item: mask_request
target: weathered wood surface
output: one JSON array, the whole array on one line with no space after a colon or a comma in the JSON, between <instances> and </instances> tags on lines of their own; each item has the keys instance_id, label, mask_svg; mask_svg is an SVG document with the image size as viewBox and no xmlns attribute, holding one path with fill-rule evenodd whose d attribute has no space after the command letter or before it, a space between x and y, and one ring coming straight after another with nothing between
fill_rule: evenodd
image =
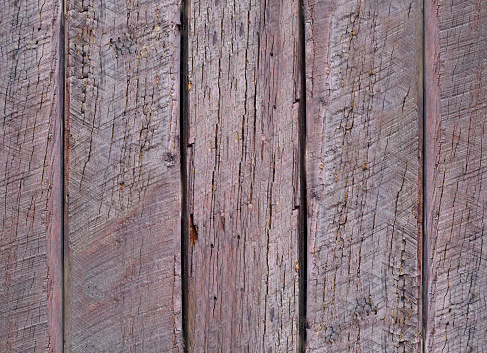
<instances>
[{"instance_id":1,"label":"weathered wood surface","mask_svg":"<svg viewBox=\"0 0 487 353\"><path fill-rule=\"evenodd\" d=\"M487 277L486 256L483 252L486 231L485 214L487 210L487 145L486 141L487 117L487 1L450 1L435 0L425 2L426 84L425 110L426 118L426 208L427 263L428 281L426 347L428 352L483 352L487 346Z\"/></svg>"},{"instance_id":2,"label":"weathered wood surface","mask_svg":"<svg viewBox=\"0 0 487 353\"><path fill-rule=\"evenodd\" d=\"M479 0L454 1L425 0L424 24L419 0L352 0L305 0L301 10L299 0L187 1L186 58L180 58L180 1L67 1L66 60L63 49L62 4L56 0L29 1L0 4L0 104L2 135L0 158L0 352L63 352L63 337L66 352L183 352L182 326L186 327L187 352L295 352L301 350L300 320L302 299L307 303L305 352L420 352L423 322L426 352L481 352L487 345L487 271L483 260L484 214L487 207L485 130L487 123L487 89L483 77L487 61L487 3ZM301 202L301 128L303 64L306 75L306 202ZM307 203L307 293L301 293L300 216ZM187 163L180 169L180 118L187 123ZM181 254L181 211L183 195L187 200L186 254ZM187 118L180 113L180 65L187 69L184 85ZM181 282L181 256L186 257L186 289ZM62 148L64 99L66 113L65 152ZM66 98L64 94L63 64L66 68ZM182 293L187 301L183 323ZM423 58L425 93L423 121ZM302 40L307 51L302 62ZM63 184L67 203L63 211ZM63 270L65 291L63 324Z\"/></svg>"},{"instance_id":3,"label":"weathered wood surface","mask_svg":"<svg viewBox=\"0 0 487 353\"><path fill-rule=\"evenodd\" d=\"M180 239L181 184L179 154L179 35L180 1L69 1L66 22L69 41L67 80L70 95L67 107L67 154L66 183L68 198L68 240L66 252L66 297L65 336L67 352L182 352L181 317Z\"/></svg>"},{"instance_id":4,"label":"weathered wood surface","mask_svg":"<svg viewBox=\"0 0 487 353\"><path fill-rule=\"evenodd\" d=\"M420 150L421 82L420 78L421 46L421 3L417 1L335 1L331 0L311 1L305 0L305 15L307 118L306 164L308 216L307 352L418 352L421 336L420 305L420 275L418 245L421 240L420 215L421 175Z\"/></svg>"},{"instance_id":5,"label":"weathered wood surface","mask_svg":"<svg viewBox=\"0 0 487 353\"><path fill-rule=\"evenodd\" d=\"M188 35L188 83L189 95L188 186L190 223L188 247L188 331L187 340L189 352L295 352L299 343L298 326L298 241L299 181L298 114L301 94L299 42L299 2L291 0L251 1L230 2L217 0L211 2L195 0L190 2L188 13L189 30Z\"/></svg>"},{"instance_id":6,"label":"weathered wood surface","mask_svg":"<svg viewBox=\"0 0 487 353\"><path fill-rule=\"evenodd\" d=\"M56 0L48 0L43 2L25 1L3 1L0 5L0 123L1 127L0 158L0 352L62 352L62 268L61 241L62 237L61 148L61 107L62 87L59 79L61 3Z\"/></svg>"}]
</instances>

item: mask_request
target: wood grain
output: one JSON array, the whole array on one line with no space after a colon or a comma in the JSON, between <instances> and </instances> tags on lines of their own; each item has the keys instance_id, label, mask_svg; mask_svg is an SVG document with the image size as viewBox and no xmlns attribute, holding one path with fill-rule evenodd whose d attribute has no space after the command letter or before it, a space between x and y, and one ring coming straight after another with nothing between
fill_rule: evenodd
<instances>
[{"instance_id":1,"label":"wood grain","mask_svg":"<svg viewBox=\"0 0 487 353\"><path fill-rule=\"evenodd\" d=\"M485 214L487 210L487 145L485 141L487 125L487 81L485 77L487 65L487 3L483 1L429 1L425 3L426 85L426 190L426 225L427 247L428 297L426 337L426 352L483 352L487 346L487 270L485 264L486 256L483 252L483 245L486 238Z\"/></svg>"},{"instance_id":2,"label":"wood grain","mask_svg":"<svg viewBox=\"0 0 487 353\"><path fill-rule=\"evenodd\" d=\"M189 3L188 62L189 118L188 155L188 201L190 218L188 235L188 329L187 340L189 352L295 352L298 346L299 281L298 276L299 156L298 114L301 94L299 40L299 2L293 0L249 1L231 2L216 0L209 2L196 0Z\"/></svg>"},{"instance_id":3,"label":"wood grain","mask_svg":"<svg viewBox=\"0 0 487 353\"><path fill-rule=\"evenodd\" d=\"M69 1L66 23L69 42L67 81L69 92L67 127L68 163L66 179L68 195L68 234L66 290L65 338L67 352L182 352L181 317L180 229L181 187L179 145L179 42L180 1Z\"/></svg>"},{"instance_id":4,"label":"wood grain","mask_svg":"<svg viewBox=\"0 0 487 353\"><path fill-rule=\"evenodd\" d=\"M421 123L421 42L422 24L421 3L417 1L363 1L305 0L307 127L306 161L308 217L307 352L414 352L419 350L421 334L420 306L420 285L421 201L420 127Z\"/></svg>"},{"instance_id":5,"label":"wood grain","mask_svg":"<svg viewBox=\"0 0 487 353\"><path fill-rule=\"evenodd\" d=\"M61 141L61 125L62 88L59 67L61 56L59 36L61 32L61 2L49 0L42 2L30 1L5 1L0 4L0 123L1 127L0 162L0 352L62 352L62 221L61 162L62 158Z\"/></svg>"}]
</instances>

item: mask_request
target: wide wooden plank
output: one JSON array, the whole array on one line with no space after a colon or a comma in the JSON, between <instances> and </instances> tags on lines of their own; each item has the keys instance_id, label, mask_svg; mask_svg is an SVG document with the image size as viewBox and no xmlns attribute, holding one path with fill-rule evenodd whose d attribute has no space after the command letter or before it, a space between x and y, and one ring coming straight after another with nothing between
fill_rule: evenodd
<instances>
[{"instance_id":1,"label":"wide wooden plank","mask_svg":"<svg viewBox=\"0 0 487 353\"><path fill-rule=\"evenodd\" d=\"M485 217L487 210L487 112L487 1L452 1L437 0L426 2L425 12L426 84L425 110L426 122L426 208L425 234L427 241L426 253L427 287L426 352L483 352L487 346L487 277L486 256L483 252L483 244L487 239Z\"/></svg>"},{"instance_id":2,"label":"wide wooden plank","mask_svg":"<svg viewBox=\"0 0 487 353\"><path fill-rule=\"evenodd\" d=\"M63 89L59 64L62 60L61 39L61 4L58 0L28 1L3 1L0 5L0 123L1 127L0 162L0 352L62 352L62 182L61 178L62 158L61 139L62 123L61 111Z\"/></svg>"},{"instance_id":3,"label":"wide wooden plank","mask_svg":"<svg viewBox=\"0 0 487 353\"><path fill-rule=\"evenodd\" d=\"M68 240L67 244L65 338L67 352L177 352L182 350L181 319L180 237L181 185L179 147L179 41L180 1L69 1L66 23L69 40L67 82L70 96L67 107L68 161L66 180L68 195Z\"/></svg>"},{"instance_id":4,"label":"wide wooden plank","mask_svg":"<svg viewBox=\"0 0 487 353\"><path fill-rule=\"evenodd\" d=\"M190 2L188 10L188 88L189 92L188 183L189 230L187 251L188 259L187 343L189 352L295 352L299 343L298 324L299 299L298 288L299 147L298 120L301 92L299 42L299 0L246 1L232 2L217 0L211 2L196 0Z\"/></svg>"},{"instance_id":5,"label":"wide wooden plank","mask_svg":"<svg viewBox=\"0 0 487 353\"><path fill-rule=\"evenodd\" d=\"M307 126L306 160L308 217L307 352L418 352L421 337L420 298L421 270L418 264L421 239L421 165L420 161L421 87L420 65L422 18L420 1L384 0L361 1L305 0Z\"/></svg>"}]
</instances>

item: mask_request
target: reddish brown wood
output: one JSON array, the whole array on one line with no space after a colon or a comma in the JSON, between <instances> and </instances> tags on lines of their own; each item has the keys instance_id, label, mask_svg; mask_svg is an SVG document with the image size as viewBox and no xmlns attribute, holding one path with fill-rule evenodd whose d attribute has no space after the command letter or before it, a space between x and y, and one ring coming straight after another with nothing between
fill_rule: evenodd
<instances>
[{"instance_id":1,"label":"reddish brown wood","mask_svg":"<svg viewBox=\"0 0 487 353\"><path fill-rule=\"evenodd\" d=\"M179 41L180 2L166 1L69 1L66 24L69 37L68 82L70 93L67 119L69 154L66 179L68 195L68 238L65 329L66 352L182 352L181 323L180 235L181 188L179 146Z\"/></svg>"},{"instance_id":2,"label":"reddish brown wood","mask_svg":"<svg viewBox=\"0 0 487 353\"><path fill-rule=\"evenodd\" d=\"M307 352L418 352L421 333L420 308L420 275L418 247L421 242L421 171L420 156L421 94L420 63L422 23L421 2L396 0L348 1L329 0L311 1L305 0L307 117L307 161L308 231Z\"/></svg>"},{"instance_id":3,"label":"reddish brown wood","mask_svg":"<svg viewBox=\"0 0 487 353\"><path fill-rule=\"evenodd\" d=\"M298 114L301 94L299 42L299 2L294 0L248 1L231 2L216 0L209 2L196 0L189 3L189 104L188 189L191 239L188 243L189 284L188 305L188 352L295 352L298 345L298 239L299 181Z\"/></svg>"},{"instance_id":4,"label":"reddish brown wood","mask_svg":"<svg viewBox=\"0 0 487 353\"><path fill-rule=\"evenodd\" d=\"M0 341L0 352L62 352L62 247L61 138L61 106L62 88L59 71L61 56L60 46L61 3L54 0L3 2L0 6L0 137Z\"/></svg>"},{"instance_id":5,"label":"reddish brown wood","mask_svg":"<svg viewBox=\"0 0 487 353\"><path fill-rule=\"evenodd\" d=\"M484 219L487 208L487 151L485 142L487 125L487 81L485 77L487 64L487 3L483 1L451 1L435 0L426 2L425 12L426 42L426 142L426 217L428 292L426 347L428 352L483 352L487 344L487 269L483 249L486 227Z\"/></svg>"}]
</instances>

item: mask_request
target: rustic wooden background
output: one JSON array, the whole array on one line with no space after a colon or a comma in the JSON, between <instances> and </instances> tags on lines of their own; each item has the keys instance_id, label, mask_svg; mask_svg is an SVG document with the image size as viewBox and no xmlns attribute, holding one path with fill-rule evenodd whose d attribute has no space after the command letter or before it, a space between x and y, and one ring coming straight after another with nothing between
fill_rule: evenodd
<instances>
[{"instance_id":1,"label":"rustic wooden background","mask_svg":"<svg viewBox=\"0 0 487 353\"><path fill-rule=\"evenodd\" d=\"M2 130L0 156L0 352L487 352L487 254L483 254L487 193L487 1L481 0L174 0L42 0L3 0L0 5L0 110Z\"/></svg>"}]
</instances>

